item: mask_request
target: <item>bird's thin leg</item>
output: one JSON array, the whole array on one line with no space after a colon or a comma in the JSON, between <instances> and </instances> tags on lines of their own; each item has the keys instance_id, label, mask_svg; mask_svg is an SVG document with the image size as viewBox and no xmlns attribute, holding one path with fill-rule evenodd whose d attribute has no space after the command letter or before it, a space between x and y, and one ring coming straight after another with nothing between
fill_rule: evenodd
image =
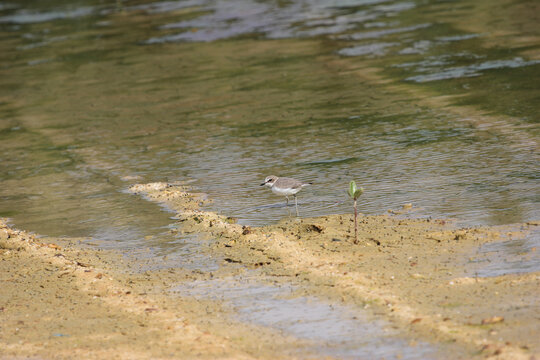
<instances>
[{"instance_id":1,"label":"bird's thin leg","mask_svg":"<svg viewBox=\"0 0 540 360\"><path fill-rule=\"evenodd\" d=\"M296 213L298 217L299 215L297 202L297 198L295 194L294 196L295 201Z\"/></svg>"},{"instance_id":2,"label":"bird's thin leg","mask_svg":"<svg viewBox=\"0 0 540 360\"><path fill-rule=\"evenodd\" d=\"M289 207L288 206L289 199L287 195L286 197L287 201L286 209L287 208L289 219L291 216L291 212Z\"/></svg>"}]
</instances>

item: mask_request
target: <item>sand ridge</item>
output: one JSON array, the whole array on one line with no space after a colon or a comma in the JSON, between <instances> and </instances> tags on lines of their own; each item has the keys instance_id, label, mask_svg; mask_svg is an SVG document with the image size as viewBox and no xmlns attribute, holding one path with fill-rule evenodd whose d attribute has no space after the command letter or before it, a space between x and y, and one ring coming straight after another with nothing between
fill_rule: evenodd
<instances>
[{"instance_id":1,"label":"sand ridge","mask_svg":"<svg viewBox=\"0 0 540 360\"><path fill-rule=\"evenodd\" d=\"M517 274L486 278L475 277L474 267L464 268L465 259L472 257L479 245L511 237L518 238L537 226L537 222L510 226L490 227L458 228L447 220L419 219L405 219L391 215L363 216L359 222L359 246L353 243L353 215L333 215L310 219L288 218L276 225L254 228L234 224L228 217L194 208L177 199L189 198L189 188L161 183L133 186L132 192L143 194L149 199L163 203L178 212L178 225L181 231L205 232L214 240L213 251L222 254L226 262L257 268L284 281L288 278L301 281L307 292L337 298L344 302L375 308L405 331L439 343L455 343L470 350L471 356L492 356L502 358L529 359L532 353L538 353L538 320L535 316L539 309L536 299L540 282L539 273Z\"/></svg>"},{"instance_id":2,"label":"sand ridge","mask_svg":"<svg viewBox=\"0 0 540 360\"><path fill-rule=\"evenodd\" d=\"M26 358L55 359L173 359L250 359L257 358L290 357L282 352L268 350L264 342L255 350L256 356L251 355L256 337L249 332L260 335L261 331L219 317L220 310L214 305L183 298L168 296L161 287L164 282L170 282L190 275L172 270L159 273L138 273L126 268L124 258L116 253L72 246L66 243L65 247L57 244L61 239L39 238L32 234L11 228L3 218L0 222L0 350L0 359ZM205 317L212 318L214 325L205 327L197 322ZM287 339L268 333L267 338L277 337L274 342L287 343ZM77 244L77 239L69 239Z\"/></svg>"},{"instance_id":3,"label":"sand ridge","mask_svg":"<svg viewBox=\"0 0 540 360\"><path fill-rule=\"evenodd\" d=\"M121 253L84 246L84 239L65 239L43 238L10 227L4 218L0 226L0 359L31 357L51 359L83 358L140 359L274 359L325 358L311 352L309 344L271 329L235 320L235 313L219 301L201 300L170 293L169 289L179 283L214 278L229 279L239 272L255 269L262 278L278 283L295 285L297 296L314 296L366 310L387 321L414 345L415 341L428 341L441 349L441 358L534 359L539 353L539 305L537 300L540 278L538 273L514 274L485 278L475 276L474 257L478 245L522 237L538 227L538 222L496 227L458 228L450 220L408 219L391 214L361 217L359 221L359 244L353 244L353 215L340 214L314 218L286 218L278 224L255 228L237 224L236 219L204 210L204 204L211 200L179 183L151 183L131 185L129 192L160 203L176 212L175 232L200 234L201 239L210 239L202 251L221 262L219 270L208 273L185 269L180 266L144 271L138 269Z\"/></svg>"}]
</instances>

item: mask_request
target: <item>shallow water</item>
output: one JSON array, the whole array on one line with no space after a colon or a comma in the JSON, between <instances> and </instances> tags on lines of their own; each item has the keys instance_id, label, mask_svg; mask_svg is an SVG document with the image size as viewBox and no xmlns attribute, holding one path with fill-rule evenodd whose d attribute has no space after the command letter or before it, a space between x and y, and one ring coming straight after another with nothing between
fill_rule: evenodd
<instances>
[{"instance_id":1,"label":"shallow water","mask_svg":"<svg viewBox=\"0 0 540 360\"><path fill-rule=\"evenodd\" d=\"M540 242L540 231L536 229L523 236L516 238L508 237L503 241L484 244L478 248L474 255L469 259L469 264L464 267L470 272L474 272L474 276L485 277L491 277L512 274L535 272L540 271L540 254L537 247Z\"/></svg>"},{"instance_id":2,"label":"shallow water","mask_svg":"<svg viewBox=\"0 0 540 360\"><path fill-rule=\"evenodd\" d=\"M377 1L302 1L280 4L244 0L226 1L82 2L69 6L58 3L2 3L0 10L1 132L2 161L0 215L12 217L17 224L43 234L92 236L108 240L133 240L159 233L169 219L121 191L132 181L196 179L194 185L215 200L211 208L239 218L242 224L263 225L288 215L283 199L258 186L267 174L290 176L316 183L298 195L302 217L351 211L344 191L352 178L367 189L360 203L361 212L380 213L408 202L421 209L419 216L455 217L468 224L501 224L539 218L537 101L538 47L533 16L525 10L534 3L504 1L490 6L489 19L479 18L476 33L465 19L474 19L487 3L481 2L470 8L464 3ZM424 102L436 95L459 95L442 104ZM504 19L508 11L524 14L519 26ZM504 33L491 33L493 23L503 22ZM387 79L363 77L364 71L381 73ZM399 91L402 81L412 86L408 92ZM459 13L459 19L447 16L450 11ZM492 47L498 35L503 45ZM460 105L476 107L476 114Z\"/></svg>"},{"instance_id":3,"label":"shallow water","mask_svg":"<svg viewBox=\"0 0 540 360\"><path fill-rule=\"evenodd\" d=\"M138 247L149 236L160 237L169 222L168 215L124 191L129 184L141 181L188 180L215 201L209 208L238 218L241 224L260 225L275 222L291 213L282 199L259 185L267 174L290 176L315 183L298 194L301 217L352 211L345 189L352 178L367 190L358 204L362 212L378 214L411 202L417 210L415 216L453 217L468 225L517 223L540 217L538 137L538 39L534 14L529 11L535 2L521 1L478 2L472 7L463 2L337 1L329 3L311 0L277 4L272 2L195 0L155 2L140 1L108 2L81 1L74 5L29 2L1 3L0 12L0 162L0 215L11 217L18 226L46 235L90 236L124 248ZM521 14L520 23L507 19L508 14Z\"/></svg>"},{"instance_id":4,"label":"shallow water","mask_svg":"<svg viewBox=\"0 0 540 360\"><path fill-rule=\"evenodd\" d=\"M329 356L340 359L374 358L381 359L436 359L442 357L435 346L422 342L413 342L409 344L386 322L370 318L367 312L362 312L340 304L328 303L312 297L297 297L293 295L294 288L290 286L280 286L262 285L258 280L250 280L247 276L225 280L214 280L196 281L175 287L171 292L202 299L211 299L223 301L226 306L232 308L240 320L278 329L288 335L292 335L306 343L305 349L323 356Z\"/></svg>"}]
</instances>

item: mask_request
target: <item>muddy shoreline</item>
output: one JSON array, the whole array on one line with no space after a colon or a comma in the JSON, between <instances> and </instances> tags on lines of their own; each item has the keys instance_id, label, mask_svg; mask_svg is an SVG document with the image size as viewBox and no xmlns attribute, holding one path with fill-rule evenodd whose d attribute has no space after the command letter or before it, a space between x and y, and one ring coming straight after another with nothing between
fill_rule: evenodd
<instances>
[{"instance_id":1,"label":"muddy shoreline","mask_svg":"<svg viewBox=\"0 0 540 360\"><path fill-rule=\"evenodd\" d=\"M302 282L306 292L331 297L347 303L374 307L406 332L440 343L457 343L468 350L470 355L499 355L503 358L528 358L530 350L538 352L536 341L538 322L534 315L537 309L535 298L539 283L538 274L511 275L488 278L479 278L463 273L463 260L470 256L479 245L509 237L518 238L538 225L534 222L514 226L486 227L459 229L446 220L410 220L388 215L363 217L359 224L360 246L353 243L353 220L351 215L335 215L311 219L288 219L276 225L259 228L251 228L234 224L234 219L194 209L192 198L185 206L183 199L190 198L185 188L162 184L135 185L131 190L136 193L142 193L150 199L164 203L179 213L179 223L182 230L205 232L215 240L213 250L224 255L226 261L254 268L261 267L269 275L282 279L291 278ZM512 298L525 300L521 308L510 302Z\"/></svg>"},{"instance_id":2,"label":"muddy shoreline","mask_svg":"<svg viewBox=\"0 0 540 360\"><path fill-rule=\"evenodd\" d=\"M31 234L8 227L4 218L0 224L0 269L2 290L0 294L0 359L36 358L55 359L71 359L75 357L86 359L165 359L180 358L243 359L280 357L290 358L288 352L294 341L271 331L236 322L222 315L223 311L214 303L170 296L164 289L166 285L182 279L188 280L202 275L175 269L151 272L134 271L124 257L113 251L103 251L81 247L81 239L40 239ZM282 349L275 349L275 344L283 344ZM253 335L264 335L264 341Z\"/></svg>"},{"instance_id":3,"label":"muddy shoreline","mask_svg":"<svg viewBox=\"0 0 540 360\"><path fill-rule=\"evenodd\" d=\"M113 251L96 250L83 245L85 239L61 239L41 238L9 227L4 219L0 227L0 264L2 277L0 342L1 358L26 357L57 358L101 358L106 352L110 358L275 358L326 358L317 353L309 354L309 344L278 331L236 320L232 311L218 301L209 301L170 294L169 287L177 283L214 278L227 279L239 272L256 269L263 280L279 284L295 284L295 296L316 296L337 303L364 309L388 321L410 342L425 341L439 346L440 358L456 357L468 358L531 359L538 355L538 304L536 299L539 282L539 273L517 274L483 278L467 272L466 260L480 244L521 237L538 226L538 222L509 226L457 229L449 220L405 219L395 215L363 216L359 223L359 244L353 244L352 216L334 215L309 219L288 218L276 225L254 228L238 225L232 218L201 210L204 198L181 185L153 183L131 186L130 191L162 204L177 212L176 231L187 233L197 232L212 240L204 252L222 260L219 270L207 273L180 268L134 271L128 259Z\"/></svg>"},{"instance_id":4,"label":"muddy shoreline","mask_svg":"<svg viewBox=\"0 0 540 360\"><path fill-rule=\"evenodd\" d=\"M175 284L197 280L228 279L240 272L256 270L262 280L282 285L294 284L296 290L292 296L313 296L367 311L389 322L411 344L422 341L437 345L440 358L534 359L540 353L537 297L540 279L539 273L514 274L487 278L477 277L470 265L474 252L481 244L519 238L538 227L538 222L499 227L457 228L450 220L406 219L396 214L360 217L359 244L353 244L353 223L351 215L333 215L316 218L287 218L275 225L257 228L238 225L233 218L201 210L207 200L181 184L152 183L131 186L130 192L162 204L178 214L174 232L197 233L210 240L204 250L205 254L221 260L220 269L210 272L193 271L181 267L139 271L119 253L88 248L81 239L60 239L42 238L10 228L4 220L0 226L0 264L4 291L0 292L0 358L34 357L49 358L101 358L105 353L110 358L299 358L327 358L311 351L309 345L282 332L234 319L234 312L219 301L204 300L172 294L169 289Z\"/></svg>"}]
</instances>

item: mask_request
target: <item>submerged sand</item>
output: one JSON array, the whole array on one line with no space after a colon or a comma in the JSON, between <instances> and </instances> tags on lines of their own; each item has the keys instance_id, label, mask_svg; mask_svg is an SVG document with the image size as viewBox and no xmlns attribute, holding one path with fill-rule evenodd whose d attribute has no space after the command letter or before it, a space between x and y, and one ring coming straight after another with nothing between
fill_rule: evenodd
<instances>
[{"instance_id":1,"label":"submerged sand","mask_svg":"<svg viewBox=\"0 0 540 360\"><path fill-rule=\"evenodd\" d=\"M538 273L515 274L484 278L475 276L472 257L481 244L522 237L538 226L538 222L502 227L459 228L448 220L406 219L396 214L359 217L358 241L354 243L353 215L333 215L316 218L288 218L275 225L253 228L236 224L235 219L201 210L205 198L178 184L153 183L133 185L130 192L163 204L177 213L177 232L198 233L210 240L204 251L214 258L223 260L219 269L211 274L179 268L150 271L134 271L128 259L116 253L83 247L77 239L66 240L42 239L7 226L5 221L0 224L0 350L0 358L33 356L40 358L217 358L299 358L324 358L305 349L302 341L271 329L235 320L233 311L217 301L205 301L171 294L168 289L179 282L214 277L228 278L242 269L257 269L262 278L285 284L295 284L298 296L310 295L364 309L389 322L406 338L422 340L440 346L442 358L532 359L540 354L538 293L540 278Z\"/></svg>"}]
</instances>

